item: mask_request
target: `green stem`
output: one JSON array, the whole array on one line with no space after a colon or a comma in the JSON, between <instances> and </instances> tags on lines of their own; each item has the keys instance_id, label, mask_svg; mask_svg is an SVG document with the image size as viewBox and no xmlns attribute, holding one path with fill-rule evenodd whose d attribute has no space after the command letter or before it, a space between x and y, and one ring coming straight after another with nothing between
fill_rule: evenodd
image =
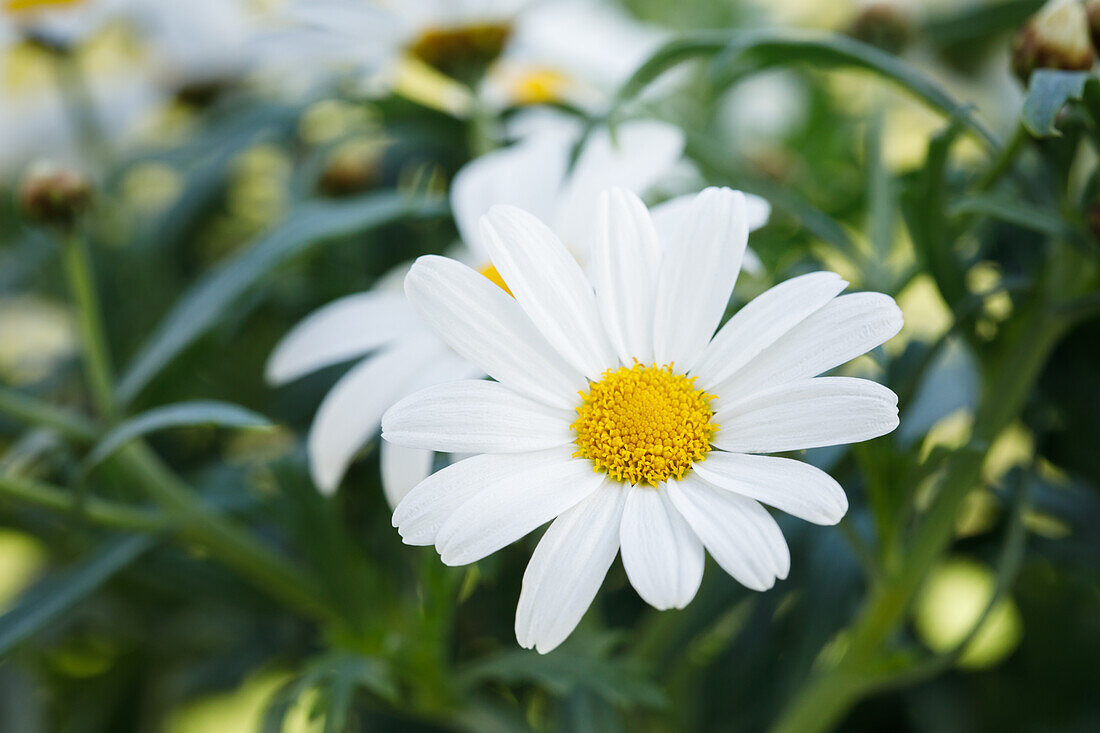
<instances>
[{"instance_id":1,"label":"green stem","mask_svg":"<svg viewBox=\"0 0 1100 733\"><path fill-rule=\"evenodd\" d=\"M810 733L827 730L837 724L854 704L871 689L874 677L859 673L874 665L878 653L904 620L906 612L928 571L949 545L954 535L955 518L971 490L980 483L982 466L992 440L1018 416L1049 355L1065 330L1065 320L1057 317L1045 302L1039 302L1015 340L1004 366L996 372L975 419L974 439L952 459L934 502L923 518L914 538L904 553L905 564L891 580L874 589L849 634L843 656L834 665L815 674L782 714L772 730L784 733Z\"/></svg>"},{"instance_id":2,"label":"green stem","mask_svg":"<svg viewBox=\"0 0 1100 733\"><path fill-rule=\"evenodd\" d=\"M143 532L164 530L168 525L165 516L152 511L130 507L94 497L86 497L80 509L84 518L108 528ZM0 494L33 505L64 512L74 512L77 508L76 495L61 488L32 480L0 475Z\"/></svg>"},{"instance_id":3,"label":"green stem","mask_svg":"<svg viewBox=\"0 0 1100 733\"><path fill-rule=\"evenodd\" d=\"M226 564L252 580L269 593L308 616L324 622L342 623L342 619L326 603L324 589L312 576L256 539L244 529L206 504L162 463L144 444L136 443L119 450L113 460L179 523L181 533L200 544Z\"/></svg>"},{"instance_id":4,"label":"green stem","mask_svg":"<svg viewBox=\"0 0 1100 733\"><path fill-rule=\"evenodd\" d=\"M68 283L77 311L78 324L91 396L97 411L103 418L110 419L114 413L114 402L110 359L105 336L102 327L103 322L98 304L90 260L86 244L81 236L75 232L68 235L63 244L63 264Z\"/></svg>"},{"instance_id":5,"label":"green stem","mask_svg":"<svg viewBox=\"0 0 1100 733\"><path fill-rule=\"evenodd\" d=\"M50 428L69 439L85 443L94 441L98 432L95 423L80 415L58 408L9 388L0 386L0 412L21 422Z\"/></svg>"}]
</instances>

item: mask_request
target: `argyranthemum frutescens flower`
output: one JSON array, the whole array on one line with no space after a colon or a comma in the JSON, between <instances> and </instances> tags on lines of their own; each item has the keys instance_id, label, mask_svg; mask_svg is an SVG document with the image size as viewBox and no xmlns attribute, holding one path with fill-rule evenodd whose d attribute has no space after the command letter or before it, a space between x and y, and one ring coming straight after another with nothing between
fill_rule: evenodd
<instances>
[{"instance_id":1,"label":"argyranthemum frutescens flower","mask_svg":"<svg viewBox=\"0 0 1100 733\"><path fill-rule=\"evenodd\" d=\"M365 443L377 433L383 412L399 399L431 384L482 374L458 357L424 325L399 289L387 289L384 284L371 291L342 298L310 315L282 339L268 360L266 375L269 383L282 384L322 368L361 356L367 356L336 383L319 407L307 440L311 472L317 487L327 493L335 490L351 461ZM555 223L557 233L584 259L589 242L585 232L594 230L597 194L608 186L620 186L643 193L682 159L683 135L677 127L656 121L635 120L619 125L614 143L606 128L592 133L572 170L568 170L569 156L581 133L572 127L542 127L513 145L473 160L458 173L451 188L452 207L463 245L454 255L499 282L477 229L477 220L496 203L518 204ZM433 452L383 444L380 455L383 489L395 506L408 490L431 472ZM767 220L767 203L756 199L757 226ZM669 204L670 216L675 216L679 204Z\"/></svg>"},{"instance_id":2,"label":"argyranthemum frutescens flower","mask_svg":"<svg viewBox=\"0 0 1100 733\"><path fill-rule=\"evenodd\" d=\"M662 242L640 199L621 189L602 194L589 278L546 224L516 207L494 207L482 221L483 239L514 299L459 262L434 255L417 260L406 278L406 291L415 308L449 346L497 380L460 381L433 386L399 402L383 416L383 438L401 446L478 455L453 463L420 483L399 504L392 519L407 544L435 545L446 565L464 565L489 555L553 519L527 566L517 610L516 633L521 645L549 652L570 634L590 604L618 551L638 595L658 609L686 606L701 583L705 548L723 569L747 587L764 591L789 572L789 553L781 531L761 502L815 523L835 524L847 510L846 494L828 474L805 463L766 454L861 441L888 433L898 425L896 395L869 379L817 376L883 343L902 327L902 315L891 297L876 293L839 294L848 284L835 274L820 271L780 283L746 305L718 330L745 251L748 227L742 193L709 188L696 197L678 233Z\"/></svg>"}]
</instances>

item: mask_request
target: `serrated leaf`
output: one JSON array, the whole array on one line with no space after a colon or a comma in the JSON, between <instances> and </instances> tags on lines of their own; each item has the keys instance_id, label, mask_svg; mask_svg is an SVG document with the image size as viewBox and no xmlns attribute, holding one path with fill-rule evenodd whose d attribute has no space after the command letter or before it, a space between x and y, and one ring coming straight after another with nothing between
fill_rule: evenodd
<instances>
[{"instance_id":1,"label":"serrated leaf","mask_svg":"<svg viewBox=\"0 0 1100 733\"><path fill-rule=\"evenodd\" d=\"M255 429L272 427L273 423L263 415L231 403L209 400L197 400L156 407L127 420L111 430L92 450L84 462L85 471L90 469L128 442L142 436L169 428L204 425Z\"/></svg>"},{"instance_id":2,"label":"serrated leaf","mask_svg":"<svg viewBox=\"0 0 1100 733\"><path fill-rule=\"evenodd\" d=\"M1058 137L1062 135L1055 125L1058 114L1068 102L1083 100L1089 83L1099 92L1098 79L1087 72L1076 72L1047 69L1041 69L1035 71L1030 77L1027 94L1022 109L1022 121L1027 130L1036 137Z\"/></svg>"},{"instance_id":3,"label":"serrated leaf","mask_svg":"<svg viewBox=\"0 0 1100 733\"><path fill-rule=\"evenodd\" d=\"M382 191L343 201L312 201L301 204L275 229L206 275L185 292L147 340L128 370L118 383L117 398L122 405L136 397L168 363L216 324L229 307L274 269L316 243L368 230L405 218L424 218L441 215L446 210L444 200L437 198L411 198L395 191Z\"/></svg>"}]
</instances>

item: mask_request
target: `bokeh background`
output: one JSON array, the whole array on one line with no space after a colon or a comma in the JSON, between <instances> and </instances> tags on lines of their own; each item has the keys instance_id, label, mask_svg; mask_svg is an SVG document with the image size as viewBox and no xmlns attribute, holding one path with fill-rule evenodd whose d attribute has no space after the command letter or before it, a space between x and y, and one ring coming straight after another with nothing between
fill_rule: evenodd
<instances>
[{"instance_id":1,"label":"bokeh background","mask_svg":"<svg viewBox=\"0 0 1100 733\"><path fill-rule=\"evenodd\" d=\"M0 0L0 731L613 731L618 730L1091 731L1100 729L1100 299L1098 295L1100 100L1090 36L1100 27L1100 3L1020 0L898 1L550 0L540 3L469 3L483 32L486 18L507 29L504 39L425 44L425 32L461 28L452 3L428 3L396 26L367 1L296 3L273 0ZM517 647L511 625L532 537L467 568L444 568L432 549L402 546L380 487L376 440L366 446L334 497L322 497L309 479L303 442L318 403L351 362L273 389L263 371L275 343L305 316L334 299L368 289L404 261L450 249L458 237L445 194L457 169L510 139L535 107L588 120L645 115L679 124L687 138L684 171L649 193L652 202L701 185L733 185L769 199L773 217L750 241L765 268L740 280L731 310L782 279L823 267L897 299L907 322L900 336L845 369L883 381L901 396L901 428L855 448L811 450L804 458L830 471L848 491L852 510L837 528L780 519L792 551L792 575L766 594L747 591L710 563L697 599L684 611L656 612L643 604L616 563L582 626L563 647L544 657ZM89 452L110 427L179 402L193 410L142 439L206 513L166 505L114 460L90 468ZM221 519L305 572L328 611L278 595L214 535ZM110 411L88 382L75 251L86 254L112 364Z\"/></svg>"}]
</instances>

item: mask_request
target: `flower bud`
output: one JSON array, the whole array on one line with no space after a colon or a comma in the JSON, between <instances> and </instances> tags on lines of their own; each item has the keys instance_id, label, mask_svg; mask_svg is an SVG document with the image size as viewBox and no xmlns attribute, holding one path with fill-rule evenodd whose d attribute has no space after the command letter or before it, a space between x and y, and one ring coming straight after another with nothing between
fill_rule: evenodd
<instances>
[{"instance_id":1,"label":"flower bud","mask_svg":"<svg viewBox=\"0 0 1100 733\"><path fill-rule=\"evenodd\" d=\"M1050 0L1037 14L1030 19L1018 33L1013 43L1012 63L1015 73L1026 82L1034 70L1040 68L1071 70L1088 70L1093 66L1094 52L1089 35L1089 22L1085 7L1079 0Z\"/></svg>"},{"instance_id":2,"label":"flower bud","mask_svg":"<svg viewBox=\"0 0 1100 733\"><path fill-rule=\"evenodd\" d=\"M847 31L847 35L895 54L900 53L912 39L913 28L908 14L894 3L878 1L867 4L851 23Z\"/></svg>"},{"instance_id":3,"label":"flower bud","mask_svg":"<svg viewBox=\"0 0 1100 733\"><path fill-rule=\"evenodd\" d=\"M1094 49L1100 49L1100 0L1086 0L1084 5L1089 23L1089 29Z\"/></svg>"},{"instance_id":4,"label":"flower bud","mask_svg":"<svg viewBox=\"0 0 1100 733\"><path fill-rule=\"evenodd\" d=\"M385 149L385 143L375 139L351 141L340 146L330 156L319 181L319 186L322 192L330 196L344 196L364 191L378 184L381 177L382 161Z\"/></svg>"},{"instance_id":5,"label":"flower bud","mask_svg":"<svg viewBox=\"0 0 1100 733\"><path fill-rule=\"evenodd\" d=\"M36 222L59 226L71 226L90 205L93 191L91 183L83 173L73 168L63 166L53 161L42 160L32 164L24 176L18 191L19 206L25 217Z\"/></svg>"}]
</instances>

